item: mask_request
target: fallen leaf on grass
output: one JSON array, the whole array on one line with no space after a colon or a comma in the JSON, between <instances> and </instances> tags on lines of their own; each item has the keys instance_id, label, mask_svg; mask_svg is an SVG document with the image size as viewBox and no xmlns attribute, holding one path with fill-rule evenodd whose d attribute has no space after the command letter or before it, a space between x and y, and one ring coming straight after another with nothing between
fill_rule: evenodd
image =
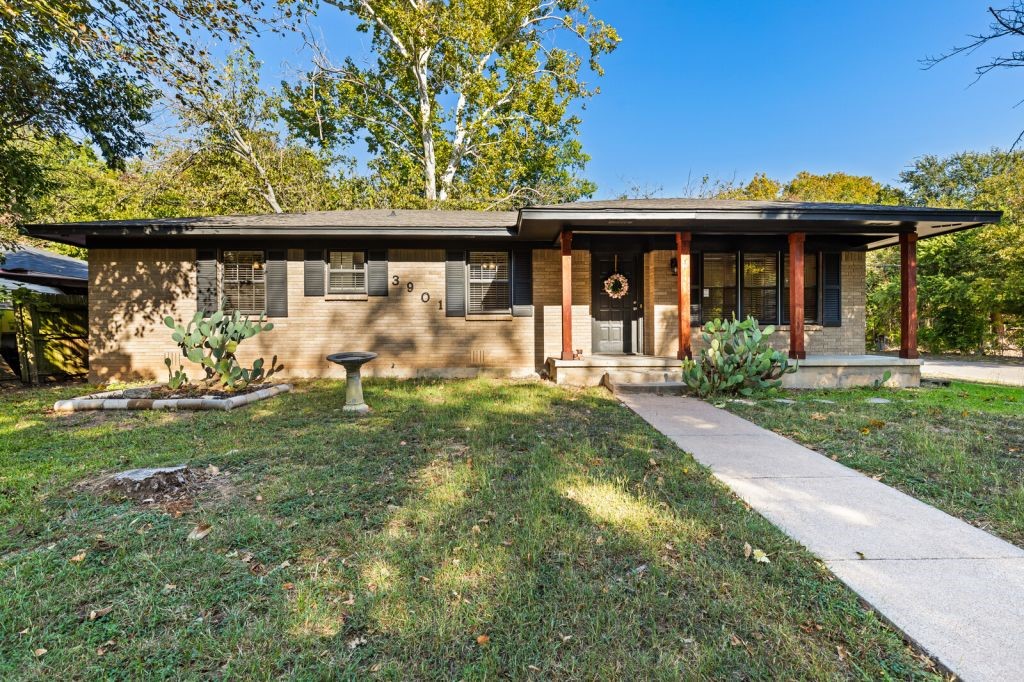
<instances>
[{"instance_id":1,"label":"fallen leaf on grass","mask_svg":"<svg viewBox=\"0 0 1024 682\"><path fill-rule=\"evenodd\" d=\"M840 659L841 660L845 660L848 653L844 646L840 645L836 646L837 653Z\"/></svg>"},{"instance_id":2,"label":"fallen leaf on grass","mask_svg":"<svg viewBox=\"0 0 1024 682\"><path fill-rule=\"evenodd\" d=\"M371 665L370 672L374 673L378 672L382 669L383 665L382 663L375 663L372 667Z\"/></svg>"},{"instance_id":3,"label":"fallen leaf on grass","mask_svg":"<svg viewBox=\"0 0 1024 682\"><path fill-rule=\"evenodd\" d=\"M74 563L79 563L85 560L87 554L86 550L82 550L70 558L70 561Z\"/></svg>"},{"instance_id":4,"label":"fallen leaf on grass","mask_svg":"<svg viewBox=\"0 0 1024 682\"><path fill-rule=\"evenodd\" d=\"M354 594L350 592L348 597L342 604L350 606L355 604L355 598Z\"/></svg>"},{"instance_id":5,"label":"fallen leaf on grass","mask_svg":"<svg viewBox=\"0 0 1024 682\"><path fill-rule=\"evenodd\" d=\"M282 585L282 589L288 591L294 590L295 588L295 584L291 582L287 582Z\"/></svg>"},{"instance_id":6,"label":"fallen leaf on grass","mask_svg":"<svg viewBox=\"0 0 1024 682\"><path fill-rule=\"evenodd\" d=\"M751 545L748 543L744 543L744 557L745 559L749 559L753 550L752 549Z\"/></svg>"},{"instance_id":7,"label":"fallen leaf on grass","mask_svg":"<svg viewBox=\"0 0 1024 682\"><path fill-rule=\"evenodd\" d=\"M109 648L115 645L115 641L111 639L106 642L102 645L96 649L96 656L102 656L106 654Z\"/></svg>"},{"instance_id":8,"label":"fallen leaf on grass","mask_svg":"<svg viewBox=\"0 0 1024 682\"><path fill-rule=\"evenodd\" d=\"M187 535L187 540L192 541L197 541L207 537L212 530L212 525L203 523L195 526L191 532Z\"/></svg>"},{"instance_id":9,"label":"fallen leaf on grass","mask_svg":"<svg viewBox=\"0 0 1024 682\"><path fill-rule=\"evenodd\" d=\"M169 583L164 585L164 593L172 591L176 589L176 584L173 584Z\"/></svg>"},{"instance_id":10,"label":"fallen leaf on grass","mask_svg":"<svg viewBox=\"0 0 1024 682\"><path fill-rule=\"evenodd\" d=\"M482 634L484 635L479 635L476 639L477 644L481 646L485 646L489 643L490 639L488 635Z\"/></svg>"},{"instance_id":11,"label":"fallen leaf on grass","mask_svg":"<svg viewBox=\"0 0 1024 682\"><path fill-rule=\"evenodd\" d=\"M360 646L364 645L368 642L365 637L355 637L347 642L347 647L354 650Z\"/></svg>"},{"instance_id":12,"label":"fallen leaf on grass","mask_svg":"<svg viewBox=\"0 0 1024 682\"><path fill-rule=\"evenodd\" d=\"M43 648L38 648L33 651L33 655L36 657L40 657L46 654L47 653L47 649Z\"/></svg>"},{"instance_id":13,"label":"fallen leaf on grass","mask_svg":"<svg viewBox=\"0 0 1024 682\"><path fill-rule=\"evenodd\" d=\"M815 412L810 415L811 419L818 421L826 421L828 418L828 416L819 412Z\"/></svg>"},{"instance_id":14,"label":"fallen leaf on grass","mask_svg":"<svg viewBox=\"0 0 1024 682\"><path fill-rule=\"evenodd\" d=\"M113 606L110 606L99 609L90 611L88 617L88 621L94 621L108 614L113 610Z\"/></svg>"}]
</instances>

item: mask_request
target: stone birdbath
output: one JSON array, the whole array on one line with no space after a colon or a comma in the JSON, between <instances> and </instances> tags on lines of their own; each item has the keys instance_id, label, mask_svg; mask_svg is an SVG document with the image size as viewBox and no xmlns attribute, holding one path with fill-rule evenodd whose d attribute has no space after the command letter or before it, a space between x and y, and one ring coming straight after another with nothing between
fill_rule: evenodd
<instances>
[{"instance_id":1,"label":"stone birdbath","mask_svg":"<svg viewBox=\"0 0 1024 682\"><path fill-rule=\"evenodd\" d=\"M344 366L346 373L346 400L342 409L346 412L352 412L358 414L366 414L370 412L370 408L364 401L362 389L360 372L362 366L376 358L378 354L371 352L341 352L327 356L327 361Z\"/></svg>"}]
</instances>

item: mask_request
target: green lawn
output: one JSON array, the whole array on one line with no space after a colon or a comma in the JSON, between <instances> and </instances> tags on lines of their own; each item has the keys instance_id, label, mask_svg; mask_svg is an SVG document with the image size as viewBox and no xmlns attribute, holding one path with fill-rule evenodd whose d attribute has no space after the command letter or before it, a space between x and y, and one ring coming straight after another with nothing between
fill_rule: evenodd
<instances>
[{"instance_id":1,"label":"green lawn","mask_svg":"<svg viewBox=\"0 0 1024 682\"><path fill-rule=\"evenodd\" d=\"M297 392L230 413L47 415L48 405L85 387L0 393L0 678L147 678L550 679L905 679L937 676L921 658L810 556L720 487L693 460L602 391L572 392L540 383L373 381L365 389L376 413L363 420L342 417L343 385L327 381L300 385ZM102 472L184 462L221 467L223 484L179 515L104 498L75 485ZM768 552L770 564L744 559L744 543ZM200 522L213 525L209 536L194 542L185 538ZM112 611L90 620L89 613L109 607Z\"/></svg>"},{"instance_id":2,"label":"green lawn","mask_svg":"<svg viewBox=\"0 0 1024 682\"><path fill-rule=\"evenodd\" d=\"M798 402L792 406L770 399L757 400L755 406L732 402L726 404L733 412L795 440L935 506L1024 547L1024 388L953 382L949 387L902 390L790 391L784 396ZM869 397L887 398L890 404L868 404ZM834 404L815 401L832 400Z\"/></svg>"}]
</instances>

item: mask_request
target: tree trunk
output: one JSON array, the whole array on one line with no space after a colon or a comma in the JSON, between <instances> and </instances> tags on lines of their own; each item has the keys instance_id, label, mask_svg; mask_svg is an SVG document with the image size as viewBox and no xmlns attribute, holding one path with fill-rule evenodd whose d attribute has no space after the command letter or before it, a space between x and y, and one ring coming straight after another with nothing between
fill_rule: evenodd
<instances>
[{"instance_id":1,"label":"tree trunk","mask_svg":"<svg viewBox=\"0 0 1024 682\"><path fill-rule=\"evenodd\" d=\"M437 201L436 170L436 154L433 137L432 122L432 105L427 78L427 65L429 58L429 50L420 51L413 71L416 80L419 102L420 130L423 152L424 196L427 201L432 202Z\"/></svg>"}]
</instances>

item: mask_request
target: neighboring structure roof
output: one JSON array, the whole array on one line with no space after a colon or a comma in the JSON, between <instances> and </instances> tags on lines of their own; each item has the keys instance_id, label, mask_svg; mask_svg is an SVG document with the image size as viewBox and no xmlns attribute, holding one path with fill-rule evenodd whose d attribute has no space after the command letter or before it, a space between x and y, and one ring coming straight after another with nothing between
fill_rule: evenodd
<instances>
[{"instance_id":1,"label":"neighboring structure roof","mask_svg":"<svg viewBox=\"0 0 1024 682\"><path fill-rule=\"evenodd\" d=\"M925 237L1000 221L1001 212L991 211L828 203L691 199L639 199L635 200L587 201L525 208L518 212L384 209L220 217L128 220L27 226L28 233L51 240L84 245L92 238L125 239L155 236L227 237L325 237L431 239L460 238L535 241L552 241L564 228L583 233L654 235L684 230L713 235L744 234L783 234L793 230L792 222L800 222L800 230L815 234L853 236L870 249L894 243L900 233L914 231Z\"/></svg>"},{"instance_id":2,"label":"neighboring structure roof","mask_svg":"<svg viewBox=\"0 0 1024 682\"><path fill-rule=\"evenodd\" d=\"M88 266L86 261L74 258L43 249L20 245L14 249L7 249L0 251L0 276L13 276L17 278L57 280L74 280L83 284L88 278Z\"/></svg>"},{"instance_id":3,"label":"neighboring structure roof","mask_svg":"<svg viewBox=\"0 0 1024 682\"><path fill-rule=\"evenodd\" d=\"M63 294L63 291L54 287L31 283L0 277L0 290L8 290L23 289L37 293L48 294ZM7 310L12 309L12 305L8 301L0 299L0 310Z\"/></svg>"}]
</instances>

